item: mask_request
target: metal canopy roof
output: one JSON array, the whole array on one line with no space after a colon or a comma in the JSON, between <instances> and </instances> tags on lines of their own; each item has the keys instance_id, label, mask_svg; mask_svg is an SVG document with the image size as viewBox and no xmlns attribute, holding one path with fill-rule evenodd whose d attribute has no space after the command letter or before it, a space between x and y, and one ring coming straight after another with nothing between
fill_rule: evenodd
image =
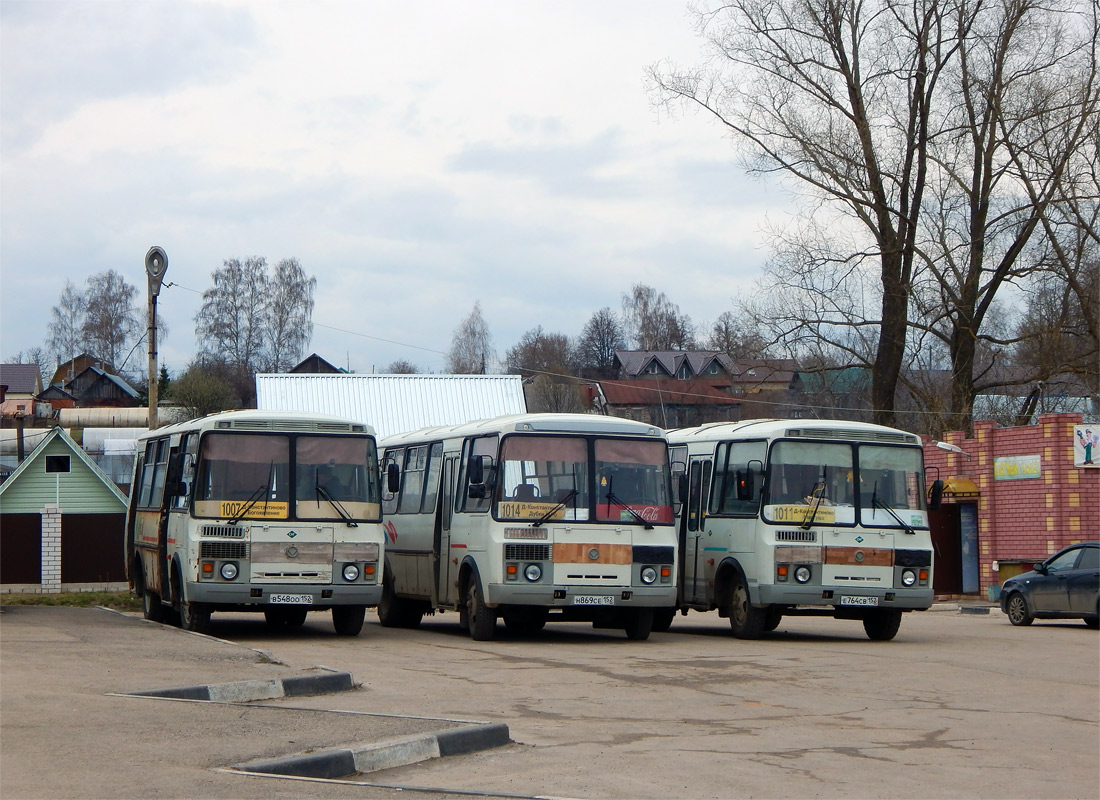
<instances>
[{"instance_id":1,"label":"metal canopy roof","mask_svg":"<svg viewBox=\"0 0 1100 800\"><path fill-rule=\"evenodd\" d=\"M364 422L374 427L379 438L435 425L452 425L509 414L526 413L526 408L521 377L517 375L449 375L267 374L256 374L257 409L269 411L282 410L334 415Z\"/></svg>"}]
</instances>

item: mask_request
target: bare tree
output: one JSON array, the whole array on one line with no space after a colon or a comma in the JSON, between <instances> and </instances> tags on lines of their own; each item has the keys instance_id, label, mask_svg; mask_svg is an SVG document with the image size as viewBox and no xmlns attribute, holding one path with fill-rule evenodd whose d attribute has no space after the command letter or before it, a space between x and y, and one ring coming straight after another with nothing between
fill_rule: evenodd
<instances>
[{"instance_id":1,"label":"bare tree","mask_svg":"<svg viewBox=\"0 0 1100 800\"><path fill-rule=\"evenodd\" d=\"M217 365L211 368L195 360L180 377L170 383L164 396L180 404L191 417L200 417L208 414L240 407L241 399L232 382L224 374L224 365Z\"/></svg>"},{"instance_id":2,"label":"bare tree","mask_svg":"<svg viewBox=\"0 0 1100 800\"><path fill-rule=\"evenodd\" d=\"M5 363L20 364L33 364L37 366L44 385L48 385L53 372L54 361L50 355L43 347L33 347L25 351L21 351L7 358Z\"/></svg>"},{"instance_id":3,"label":"bare tree","mask_svg":"<svg viewBox=\"0 0 1100 800\"><path fill-rule=\"evenodd\" d=\"M390 363L386 368L385 372L389 374L420 374L421 371L419 367L404 359L400 359Z\"/></svg>"},{"instance_id":4,"label":"bare tree","mask_svg":"<svg viewBox=\"0 0 1100 800\"><path fill-rule=\"evenodd\" d=\"M720 315L711 328L711 332L706 343L708 348L725 354L735 361L742 360L759 359L765 356L769 343L747 314L734 315L730 310Z\"/></svg>"},{"instance_id":5,"label":"bare tree","mask_svg":"<svg viewBox=\"0 0 1100 800\"><path fill-rule=\"evenodd\" d=\"M58 363L69 361L85 351L84 324L86 313L86 302L84 294L72 281L66 280L57 304L51 310L51 320L48 327L46 348L55 356Z\"/></svg>"},{"instance_id":6,"label":"bare tree","mask_svg":"<svg viewBox=\"0 0 1100 800\"><path fill-rule=\"evenodd\" d=\"M263 257L250 257L243 262L238 259L226 259L221 267L212 273L213 286L202 294L203 303L196 317L196 336L200 344L200 354L210 361L223 362L240 371L253 374L264 364L264 350L268 320L267 294L268 290L267 262Z\"/></svg>"},{"instance_id":7,"label":"bare tree","mask_svg":"<svg viewBox=\"0 0 1100 800\"><path fill-rule=\"evenodd\" d=\"M623 314L626 329L636 348L640 350L655 351L684 350L694 348L694 327L689 317L680 313L679 307L662 292L658 293L654 288L643 284L635 284L629 294L624 294L622 298Z\"/></svg>"},{"instance_id":8,"label":"bare tree","mask_svg":"<svg viewBox=\"0 0 1100 800\"><path fill-rule=\"evenodd\" d=\"M938 314L932 304L924 306L921 323L928 332L945 323L954 384L951 403L956 414L967 415L972 394L973 343L999 288L1017 278L1018 259L1063 177L1065 158L1078 147L1096 106L1095 68L1096 18L1073 17L1074 5L1041 5L1035 0L971 3L966 0L873 0L736 0L698 12L699 28L710 44L713 61L703 70L650 69L650 79L659 99L685 101L712 113L745 148L750 168L759 172L780 171L795 179L827 209L838 210L854 223L846 233L862 240L853 247L826 246L798 266L787 260L788 278L812 278L786 301L808 304L805 326L793 316L785 332L788 344L847 327L849 335L827 339L844 351L856 351L873 344L872 401L877 422L893 423L899 378L905 361L914 285L931 274L930 287L916 300L925 303L939 294ZM839 303L827 296L829 279L843 289ZM876 288L870 295L857 286L866 277ZM811 264L830 268L826 281ZM982 243L1000 237L991 254Z\"/></svg>"},{"instance_id":9,"label":"bare tree","mask_svg":"<svg viewBox=\"0 0 1100 800\"><path fill-rule=\"evenodd\" d=\"M479 299L469 315L459 324L454 333L450 350L447 355L447 371L453 374L484 374L489 370L491 362L495 359L491 335L481 310Z\"/></svg>"},{"instance_id":10,"label":"bare tree","mask_svg":"<svg viewBox=\"0 0 1100 800\"><path fill-rule=\"evenodd\" d=\"M126 360L133 352L144 329L135 301L137 289L112 269L92 276L87 279L87 287L84 295L86 311L83 326L83 335L88 348L96 355L114 365L121 372L126 366Z\"/></svg>"},{"instance_id":11,"label":"bare tree","mask_svg":"<svg viewBox=\"0 0 1100 800\"><path fill-rule=\"evenodd\" d=\"M278 373L284 372L299 362L312 337L313 328L312 317L314 306L314 293L317 282L316 277L306 275L297 258L280 260L270 281L267 297L267 324L264 330L267 354L266 368L271 372Z\"/></svg>"},{"instance_id":12,"label":"bare tree","mask_svg":"<svg viewBox=\"0 0 1100 800\"><path fill-rule=\"evenodd\" d=\"M525 387L525 392L529 412L546 412L579 413L584 410L580 394L580 387L575 381L556 379L552 376L543 374L538 376Z\"/></svg>"},{"instance_id":13,"label":"bare tree","mask_svg":"<svg viewBox=\"0 0 1100 800\"><path fill-rule=\"evenodd\" d=\"M544 375L553 380L572 376L574 371L574 356L572 344L567 336L559 333L545 333L541 325L526 332L518 343L507 351L504 361L504 372L525 375Z\"/></svg>"},{"instance_id":14,"label":"bare tree","mask_svg":"<svg viewBox=\"0 0 1100 800\"><path fill-rule=\"evenodd\" d=\"M579 370L588 377L613 377L616 352L627 348L622 326L616 314L607 306L593 314L585 326L576 344L575 355Z\"/></svg>"}]
</instances>

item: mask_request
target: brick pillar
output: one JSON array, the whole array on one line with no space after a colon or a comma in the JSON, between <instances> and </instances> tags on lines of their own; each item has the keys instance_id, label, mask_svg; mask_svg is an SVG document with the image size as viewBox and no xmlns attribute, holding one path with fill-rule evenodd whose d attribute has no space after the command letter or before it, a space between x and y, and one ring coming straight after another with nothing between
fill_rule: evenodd
<instances>
[{"instance_id":1,"label":"brick pillar","mask_svg":"<svg viewBox=\"0 0 1100 800\"><path fill-rule=\"evenodd\" d=\"M61 593L61 542L62 524L61 509L59 505L49 504L42 509L41 522L41 587L43 593Z\"/></svg>"}]
</instances>

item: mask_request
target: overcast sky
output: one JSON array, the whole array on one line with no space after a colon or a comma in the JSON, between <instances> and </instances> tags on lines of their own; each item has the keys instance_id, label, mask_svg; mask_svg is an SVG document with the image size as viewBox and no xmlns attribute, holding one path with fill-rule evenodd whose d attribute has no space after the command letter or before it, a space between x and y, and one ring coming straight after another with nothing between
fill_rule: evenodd
<instances>
[{"instance_id":1,"label":"overcast sky","mask_svg":"<svg viewBox=\"0 0 1100 800\"><path fill-rule=\"evenodd\" d=\"M664 292L697 322L711 322L752 286L765 260L762 229L783 216L783 194L743 173L728 139L714 122L698 114L669 118L653 109L644 87L645 67L661 60L699 64L703 47L680 0L593 0L542 2L70 2L0 0L0 359L45 343L49 314L67 278L81 287L91 274L114 268L136 287L144 311L144 254L154 244L167 250L169 266L159 308L171 330L160 357L175 376L195 353L194 318L212 273L226 258L295 258L318 280L311 351L355 372L381 371L397 358L440 372L455 328L479 300L500 356L534 326L574 336L601 306L620 311L622 294L638 281Z\"/></svg>"}]
</instances>

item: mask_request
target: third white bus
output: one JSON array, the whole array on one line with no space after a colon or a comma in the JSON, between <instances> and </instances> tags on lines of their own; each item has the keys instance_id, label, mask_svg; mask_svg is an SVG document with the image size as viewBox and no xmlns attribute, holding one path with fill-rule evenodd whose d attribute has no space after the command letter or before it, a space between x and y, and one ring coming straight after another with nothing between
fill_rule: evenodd
<instances>
[{"instance_id":1,"label":"third white bus","mask_svg":"<svg viewBox=\"0 0 1100 800\"><path fill-rule=\"evenodd\" d=\"M770 419L713 424L668 432L671 456L680 478L682 504L679 516L680 612L717 610L729 620L735 637L752 639L777 627L784 615L825 615L862 621L868 638L887 641L896 635L904 612L929 608L933 601L933 557L920 437L894 428L848 421ZM657 629L667 628L674 616L666 611L658 617ZM942 485L937 482L932 491L935 506Z\"/></svg>"}]
</instances>

